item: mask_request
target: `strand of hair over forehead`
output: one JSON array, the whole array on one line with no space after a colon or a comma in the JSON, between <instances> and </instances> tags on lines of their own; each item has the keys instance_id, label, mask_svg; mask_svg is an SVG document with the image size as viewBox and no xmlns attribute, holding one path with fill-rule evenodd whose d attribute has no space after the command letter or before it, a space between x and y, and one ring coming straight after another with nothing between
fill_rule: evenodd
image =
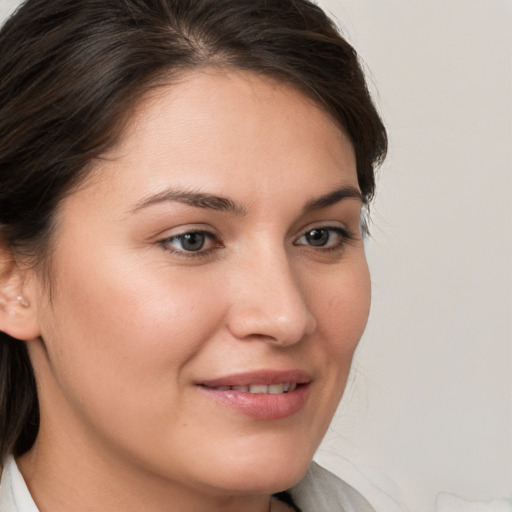
<instances>
[{"instance_id":1,"label":"strand of hair over forehead","mask_svg":"<svg viewBox=\"0 0 512 512\"><path fill-rule=\"evenodd\" d=\"M332 113L334 104L336 112L335 120L342 123L355 143L356 155L359 163L367 161L359 167L364 170L359 176L366 201L370 202L374 192L374 168L383 162L387 149L387 136L369 95L361 68L353 63L359 61L355 50L342 39L336 25L318 6L307 0L176 0L153 0L168 18L177 22L172 28L186 39L194 50L195 57L206 64L217 64L264 71L256 64L252 66L250 57L244 60L243 45L253 48L260 45L262 50L276 57L276 64L268 69L269 74L297 86ZM354 96L342 106L339 96L350 96L357 82L365 101L354 101ZM232 40L237 40L239 46L226 45L226 38L218 35L218 26L231 31ZM143 0L133 0L142 10L146 4ZM251 26L246 26L246 20L252 17L256 22ZM335 86L332 76L337 74L341 75ZM289 43L292 39L301 44L295 48ZM240 19L244 25L243 32L236 21ZM300 52L300 56L294 59L294 52ZM240 59L232 58L238 51ZM286 59L279 59L282 54L286 54ZM353 75L346 76L347 70Z\"/></svg>"}]
</instances>

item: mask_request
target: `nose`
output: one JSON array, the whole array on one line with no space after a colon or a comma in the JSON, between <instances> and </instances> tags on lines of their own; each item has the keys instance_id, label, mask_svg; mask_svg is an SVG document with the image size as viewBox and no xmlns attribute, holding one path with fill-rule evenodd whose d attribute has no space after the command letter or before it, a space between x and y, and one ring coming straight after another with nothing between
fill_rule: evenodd
<instances>
[{"instance_id":1,"label":"nose","mask_svg":"<svg viewBox=\"0 0 512 512\"><path fill-rule=\"evenodd\" d=\"M316 329L316 320L309 308L307 302L307 292L301 284L299 276L295 274L285 256L278 258L272 256L254 258L246 265L232 276L230 283L232 287L232 305L228 314L227 323L230 331L237 339L265 339L277 345L288 346L300 341Z\"/></svg>"}]
</instances>

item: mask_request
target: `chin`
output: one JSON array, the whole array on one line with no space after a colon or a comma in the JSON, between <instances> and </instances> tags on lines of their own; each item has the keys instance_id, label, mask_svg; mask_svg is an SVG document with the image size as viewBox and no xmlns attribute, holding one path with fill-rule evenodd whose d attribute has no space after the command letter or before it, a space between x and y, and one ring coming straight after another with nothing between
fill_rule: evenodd
<instances>
[{"instance_id":1,"label":"chin","mask_svg":"<svg viewBox=\"0 0 512 512\"><path fill-rule=\"evenodd\" d=\"M226 474L226 477L214 483L214 488L227 490L231 493L236 494L274 494L289 489L298 483L302 478L306 472L311 461L309 460L304 464L299 464L284 462L278 464L272 463L256 468L253 467L243 468L238 467L238 471L235 473Z\"/></svg>"},{"instance_id":2,"label":"chin","mask_svg":"<svg viewBox=\"0 0 512 512\"><path fill-rule=\"evenodd\" d=\"M210 466L210 477L214 475L217 481L214 485L219 488L230 489L234 492L239 493L272 494L286 490L298 483L307 471L312 460L315 449L308 444L289 440L278 444L269 442L250 447L246 445L245 450L233 450L229 455L225 452L217 461L216 469L211 470L214 466Z\"/></svg>"}]
</instances>

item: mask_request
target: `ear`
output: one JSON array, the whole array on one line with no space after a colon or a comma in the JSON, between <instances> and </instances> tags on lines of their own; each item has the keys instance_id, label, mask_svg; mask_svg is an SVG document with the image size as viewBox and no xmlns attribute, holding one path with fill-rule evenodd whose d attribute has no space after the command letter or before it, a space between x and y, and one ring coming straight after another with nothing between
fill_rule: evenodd
<instances>
[{"instance_id":1,"label":"ear","mask_svg":"<svg viewBox=\"0 0 512 512\"><path fill-rule=\"evenodd\" d=\"M28 281L27 271L22 271L9 250L0 244L0 330L12 337L20 340L29 341L38 338L40 334L36 311L35 291Z\"/></svg>"}]
</instances>

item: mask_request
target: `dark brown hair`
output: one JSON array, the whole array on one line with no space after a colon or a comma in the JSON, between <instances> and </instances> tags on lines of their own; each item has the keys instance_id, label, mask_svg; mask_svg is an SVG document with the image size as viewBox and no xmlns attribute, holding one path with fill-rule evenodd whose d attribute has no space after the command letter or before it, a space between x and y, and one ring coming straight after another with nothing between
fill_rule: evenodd
<instances>
[{"instance_id":1,"label":"dark brown hair","mask_svg":"<svg viewBox=\"0 0 512 512\"><path fill-rule=\"evenodd\" d=\"M34 265L40 265L48 255L53 218L59 202L86 174L91 160L100 155L115 142L134 104L148 88L165 79L167 83L185 71L211 65L246 70L273 78L296 87L323 107L351 138L356 152L358 180L363 195L368 202L375 192L374 166L384 158L387 144L386 132L368 93L364 77L355 51L341 36L333 23L317 5L304 0L27 0L5 24L0 33L0 248L17 258L30 258ZM0 460L8 453L22 454L32 446L38 431L39 416L35 381L25 344L0 332Z\"/></svg>"}]
</instances>

